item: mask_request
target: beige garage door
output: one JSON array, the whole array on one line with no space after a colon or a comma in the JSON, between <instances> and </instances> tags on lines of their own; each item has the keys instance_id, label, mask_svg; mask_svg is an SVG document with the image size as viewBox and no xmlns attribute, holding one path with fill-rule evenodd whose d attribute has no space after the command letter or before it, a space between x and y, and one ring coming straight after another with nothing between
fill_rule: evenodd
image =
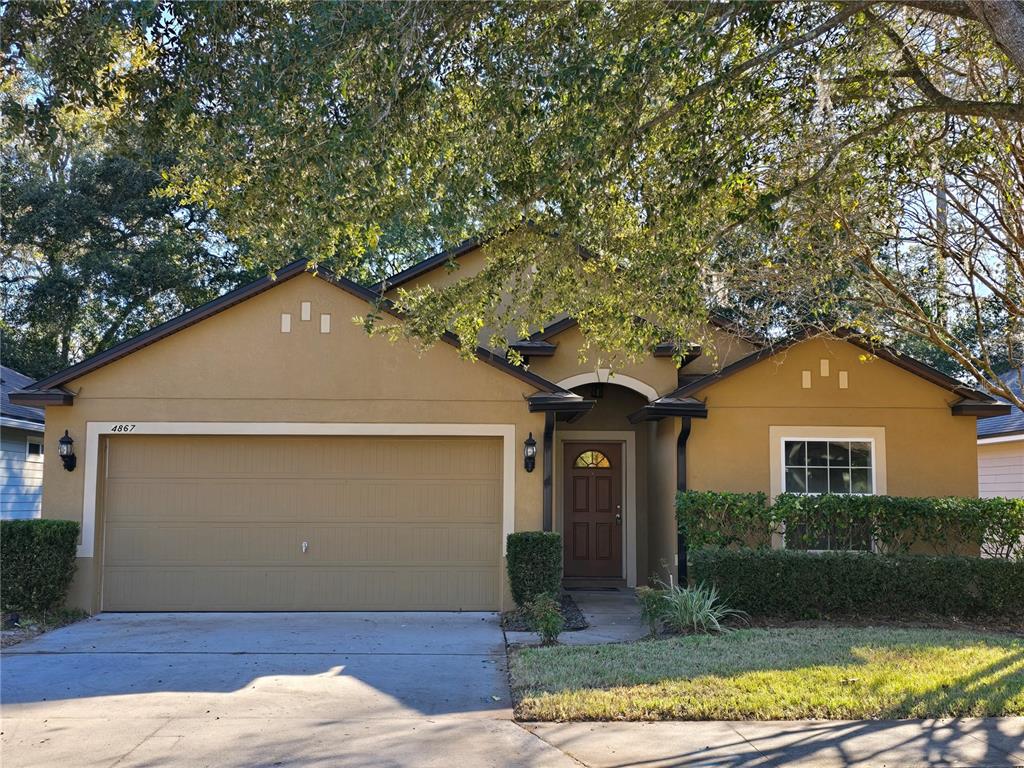
<instances>
[{"instance_id":1,"label":"beige garage door","mask_svg":"<svg viewBox=\"0 0 1024 768\"><path fill-rule=\"evenodd\" d=\"M494 438L156 436L109 437L104 497L103 610L389 610L496 609L498 605L502 488L500 439Z\"/></svg>"}]
</instances>

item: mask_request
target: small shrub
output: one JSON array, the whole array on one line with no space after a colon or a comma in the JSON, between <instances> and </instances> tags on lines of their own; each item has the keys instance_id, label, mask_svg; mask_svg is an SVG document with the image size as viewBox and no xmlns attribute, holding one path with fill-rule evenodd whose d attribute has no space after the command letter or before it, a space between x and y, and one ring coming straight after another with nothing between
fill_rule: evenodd
<instances>
[{"instance_id":1,"label":"small shrub","mask_svg":"<svg viewBox=\"0 0 1024 768\"><path fill-rule=\"evenodd\" d=\"M664 611L663 602L664 590L643 586L635 589L635 595L640 605L642 620L647 623L650 636L657 635L658 624Z\"/></svg>"},{"instance_id":2,"label":"small shrub","mask_svg":"<svg viewBox=\"0 0 1024 768\"><path fill-rule=\"evenodd\" d=\"M534 601L537 596L545 593L549 595L560 593L563 568L562 563L562 540L560 534L551 532L529 531L509 534L507 538L507 568L510 588L514 600L518 606L522 607Z\"/></svg>"},{"instance_id":3,"label":"small shrub","mask_svg":"<svg viewBox=\"0 0 1024 768\"><path fill-rule=\"evenodd\" d=\"M75 571L79 524L73 521L40 519L27 520L0 521L0 565L2 572L0 583L0 608L5 611L16 612L39 616L63 605Z\"/></svg>"},{"instance_id":4,"label":"small shrub","mask_svg":"<svg viewBox=\"0 0 1024 768\"><path fill-rule=\"evenodd\" d=\"M813 618L850 614L874 618L900 619L924 614L960 618L987 616L1011 620L1024 616L1024 561L945 555L889 555L842 552L812 553L790 550L739 550L707 548L690 552L690 573L693 580L715 585L731 605L755 615Z\"/></svg>"},{"instance_id":5,"label":"small shrub","mask_svg":"<svg viewBox=\"0 0 1024 768\"><path fill-rule=\"evenodd\" d=\"M564 628L565 623L560 604L556 597L549 593L540 593L526 607L526 613L529 621L534 630L540 634L542 642L546 645L554 644Z\"/></svg>"},{"instance_id":6,"label":"small shrub","mask_svg":"<svg viewBox=\"0 0 1024 768\"><path fill-rule=\"evenodd\" d=\"M697 633L724 632L729 630L721 623L730 618L738 619L747 617L744 612L727 606L722 600L716 587L702 583L693 587L683 588L675 586L663 591L661 600L662 608L660 619L668 629L681 633Z\"/></svg>"}]
</instances>

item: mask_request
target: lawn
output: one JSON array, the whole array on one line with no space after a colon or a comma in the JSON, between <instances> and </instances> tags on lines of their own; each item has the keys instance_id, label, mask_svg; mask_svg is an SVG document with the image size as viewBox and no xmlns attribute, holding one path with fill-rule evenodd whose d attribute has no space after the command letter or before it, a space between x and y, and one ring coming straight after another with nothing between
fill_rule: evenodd
<instances>
[{"instance_id":1,"label":"lawn","mask_svg":"<svg viewBox=\"0 0 1024 768\"><path fill-rule=\"evenodd\" d=\"M1024 636L929 629L826 627L822 628L745 629L724 635L677 637L606 646L531 648L514 651L509 662L518 719L524 720L679 720L911 718L1024 715Z\"/></svg>"}]
</instances>

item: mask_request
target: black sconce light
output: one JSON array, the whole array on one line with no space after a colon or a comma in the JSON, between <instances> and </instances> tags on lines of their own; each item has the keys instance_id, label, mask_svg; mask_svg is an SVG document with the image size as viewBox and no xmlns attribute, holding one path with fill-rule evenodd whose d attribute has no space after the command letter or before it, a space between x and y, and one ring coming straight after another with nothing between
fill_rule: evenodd
<instances>
[{"instance_id":1,"label":"black sconce light","mask_svg":"<svg viewBox=\"0 0 1024 768\"><path fill-rule=\"evenodd\" d=\"M537 448L537 444L530 431L528 438L524 442L524 467L527 472L532 472L535 467Z\"/></svg>"},{"instance_id":2,"label":"black sconce light","mask_svg":"<svg viewBox=\"0 0 1024 768\"><path fill-rule=\"evenodd\" d=\"M63 463L64 469L68 471L72 471L76 468L77 462L73 446L74 441L69 435L68 430L65 430L65 435L58 440L58 453Z\"/></svg>"}]
</instances>

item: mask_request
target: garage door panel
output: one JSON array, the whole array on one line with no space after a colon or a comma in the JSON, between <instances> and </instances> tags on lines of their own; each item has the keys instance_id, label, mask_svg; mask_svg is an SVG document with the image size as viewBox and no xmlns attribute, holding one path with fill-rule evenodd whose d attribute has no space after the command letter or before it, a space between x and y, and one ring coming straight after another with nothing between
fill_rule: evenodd
<instances>
[{"instance_id":1,"label":"garage door panel","mask_svg":"<svg viewBox=\"0 0 1024 768\"><path fill-rule=\"evenodd\" d=\"M199 572L190 568L111 568L105 572L105 601L117 606L114 610L135 611L153 610L153 594L162 595L158 610L404 610L452 610L453 604L464 610L493 610L498 600L498 591L493 568L417 568L383 569L376 567L281 568L267 569L215 567Z\"/></svg>"},{"instance_id":2,"label":"garage door panel","mask_svg":"<svg viewBox=\"0 0 1024 768\"><path fill-rule=\"evenodd\" d=\"M376 610L493 609L498 606L502 492L500 440L492 438L263 437L221 436L118 436L109 440L104 505L104 610Z\"/></svg>"},{"instance_id":3,"label":"garage door panel","mask_svg":"<svg viewBox=\"0 0 1024 768\"><path fill-rule=\"evenodd\" d=\"M193 480L112 478L108 480L107 500L108 520L119 522L179 520L202 522L255 522L365 520L389 521L414 519L426 522L476 523L494 521L494 509L501 504L501 481L497 480L468 482L457 478L424 482L399 479L389 484L377 482L294 480L261 479L255 482L217 479L202 482Z\"/></svg>"},{"instance_id":4,"label":"garage door panel","mask_svg":"<svg viewBox=\"0 0 1024 768\"><path fill-rule=\"evenodd\" d=\"M491 438L433 438L429 437L315 438L299 436L263 436L256 438L241 438L237 436L166 436L136 435L109 441L109 478L241 478L310 479L339 477L392 479L398 473L407 478L427 480L454 476L461 478L492 478L501 474L501 443Z\"/></svg>"}]
</instances>

